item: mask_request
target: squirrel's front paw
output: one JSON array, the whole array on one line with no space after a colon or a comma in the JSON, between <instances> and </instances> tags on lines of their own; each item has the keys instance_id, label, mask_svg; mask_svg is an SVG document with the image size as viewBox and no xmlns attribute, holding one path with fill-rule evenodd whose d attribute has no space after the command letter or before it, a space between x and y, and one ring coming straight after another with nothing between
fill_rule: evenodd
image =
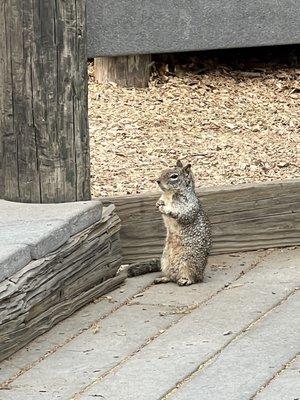
<instances>
[{"instance_id":1,"label":"squirrel's front paw","mask_svg":"<svg viewBox=\"0 0 300 400\"><path fill-rule=\"evenodd\" d=\"M159 208L165 205L164 201L160 199L156 202L156 206L159 210Z\"/></svg>"},{"instance_id":2,"label":"squirrel's front paw","mask_svg":"<svg viewBox=\"0 0 300 400\"><path fill-rule=\"evenodd\" d=\"M158 211L161 213L165 213L165 209L163 208L166 206L162 205L159 205L158 207Z\"/></svg>"}]
</instances>

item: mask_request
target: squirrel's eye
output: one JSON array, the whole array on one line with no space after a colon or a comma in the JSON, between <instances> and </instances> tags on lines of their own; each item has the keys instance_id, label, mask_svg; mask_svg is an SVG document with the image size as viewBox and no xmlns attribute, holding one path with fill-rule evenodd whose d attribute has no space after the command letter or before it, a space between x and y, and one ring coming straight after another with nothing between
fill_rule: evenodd
<instances>
[{"instance_id":1,"label":"squirrel's eye","mask_svg":"<svg viewBox=\"0 0 300 400\"><path fill-rule=\"evenodd\" d=\"M178 178L178 174L174 174L170 176L171 181L172 180L176 180Z\"/></svg>"}]
</instances>

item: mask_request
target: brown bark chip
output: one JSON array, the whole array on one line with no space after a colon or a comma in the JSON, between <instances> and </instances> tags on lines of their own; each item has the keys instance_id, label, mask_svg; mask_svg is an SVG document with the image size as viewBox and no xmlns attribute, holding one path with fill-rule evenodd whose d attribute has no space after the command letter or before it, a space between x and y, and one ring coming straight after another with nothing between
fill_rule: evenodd
<instances>
[{"instance_id":1,"label":"brown bark chip","mask_svg":"<svg viewBox=\"0 0 300 400\"><path fill-rule=\"evenodd\" d=\"M157 189L155 181L162 168L175 162L177 158L185 159L192 163L198 185L219 185L300 177L299 153L300 121L300 76L297 68L275 67L243 72L225 67L219 66L203 73L178 70L175 76L169 76L167 80L153 78L148 89L126 89L113 84L96 84L90 78L89 91L89 109L91 150L92 195L99 196L139 193Z\"/></svg>"}]
</instances>

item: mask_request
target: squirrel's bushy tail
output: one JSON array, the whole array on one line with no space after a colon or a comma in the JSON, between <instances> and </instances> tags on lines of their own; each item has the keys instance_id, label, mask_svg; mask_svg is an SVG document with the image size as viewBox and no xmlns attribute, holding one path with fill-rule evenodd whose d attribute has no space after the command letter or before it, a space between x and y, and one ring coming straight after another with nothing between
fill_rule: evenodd
<instances>
[{"instance_id":1,"label":"squirrel's bushy tail","mask_svg":"<svg viewBox=\"0 0 300 400\"><path fill-rule=\"evenodd\" d=\"M128 267L127 272L128 277L138 276L144 274L153 272L157 272L161 270L160 262L161 261L157 259L154 259L143 262L140 262L132 264Z\"/></svg>"}]
</instances>

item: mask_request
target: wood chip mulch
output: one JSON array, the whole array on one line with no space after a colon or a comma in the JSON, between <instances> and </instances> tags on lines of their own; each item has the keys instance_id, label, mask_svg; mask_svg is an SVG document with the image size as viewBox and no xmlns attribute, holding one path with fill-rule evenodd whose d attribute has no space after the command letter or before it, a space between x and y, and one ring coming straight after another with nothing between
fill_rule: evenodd
<instances>
[{"instance_id":1,"label":"wood chip mulch","mask_svg":"<svg viewBox=\"0 0 300 400\"><path fill-rule=\"evenodd\" d=\"M157 190L155 179L163 168L173 164L179 158L192 163L198 185L208 186L293 178L300 176L299 154L300 124L300 69L279 67L246 71L234 70L226 66L219 66L211 70L200 73L177 69L175 76L169 76L164 79L153 77L148 89L126 89L113 84L97 84L90 78L89 89L89 119L90 129L92 192L93 196L110 196L140 193L151 190Z\"/></svg>"}]
</instances>

